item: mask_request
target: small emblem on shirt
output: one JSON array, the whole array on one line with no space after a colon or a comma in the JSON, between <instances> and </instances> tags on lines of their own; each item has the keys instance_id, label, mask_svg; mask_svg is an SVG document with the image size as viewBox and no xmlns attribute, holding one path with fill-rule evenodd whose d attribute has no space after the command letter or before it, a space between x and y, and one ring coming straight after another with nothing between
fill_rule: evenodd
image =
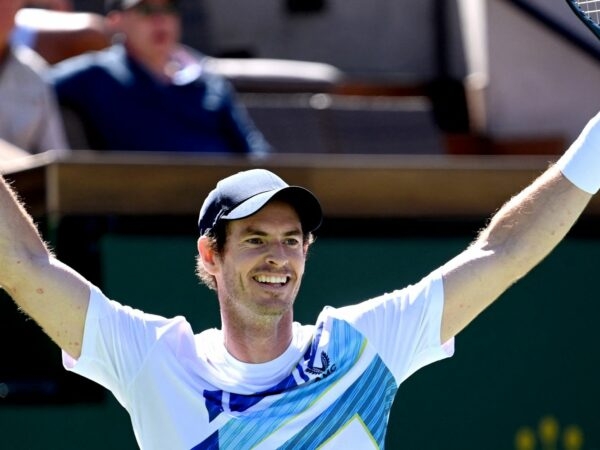
<instances>
[{"instance_id":1,"label":"small emblem on shirt","mask_svg":"<svg viewBox=\"0 0 600 450\"><path fill-rule=\"evenodd\" d=\"M307 365L306 372L313 375L319 375L318 379L326 377L335 372L336 368L336 364L331 364L330 359L327 353L322 350L320 354L321 363L321 367L315 366L313 360L311 364Z\"/></svg>"}]
</instances>

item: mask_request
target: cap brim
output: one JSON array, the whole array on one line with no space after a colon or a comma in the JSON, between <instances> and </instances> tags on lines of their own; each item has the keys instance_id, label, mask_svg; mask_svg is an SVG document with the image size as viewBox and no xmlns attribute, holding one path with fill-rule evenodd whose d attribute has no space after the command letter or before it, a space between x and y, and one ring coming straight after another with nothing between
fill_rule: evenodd
<instances>
[{"instance_id":1,"label":"cap brim","mask_svg":"<svg viewBox=\"0 0 600 450\"><path fill-rule=\"evenodd\" d=\"M320 204L314 195L308 190L299 186L288 186L282 188L257 194L243 202L221 217L221 219L231 220L242 219L253 215L266 205L271 200L277 198L285 201L291 204L297 210L304 232L308 232L316 230L320 225L322 221L322 212Z\"/></svg>"}]
</instances>

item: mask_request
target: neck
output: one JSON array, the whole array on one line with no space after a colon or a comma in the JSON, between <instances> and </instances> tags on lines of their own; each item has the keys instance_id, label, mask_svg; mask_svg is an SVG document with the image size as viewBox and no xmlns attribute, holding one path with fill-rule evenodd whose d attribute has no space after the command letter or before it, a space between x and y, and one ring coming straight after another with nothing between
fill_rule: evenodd
<instances>
[{"instance_id":1,"label":"neck","mask_svg":"<svg viewBox=\"0 0 600 450\"><path fill-rule=\"evenodd\" d=\"M292 339L292 314L288 313L282 316L276 317L263 318L257 321L239 320L231 320L222 316L224 344L228 352L238 360L248 363L262 363L270 361L282 355L289 346Z\"/></svg>"}]
</instances>

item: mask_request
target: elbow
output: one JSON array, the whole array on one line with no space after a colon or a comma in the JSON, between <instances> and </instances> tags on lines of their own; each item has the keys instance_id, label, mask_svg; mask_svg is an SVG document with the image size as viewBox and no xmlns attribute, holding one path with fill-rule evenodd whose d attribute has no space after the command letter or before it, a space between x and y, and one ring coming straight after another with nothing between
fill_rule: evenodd
<instances>
[{"instance_id":1,"label":"elbow","mask_svg":"<svg viewBox=\"0 0 600 450\"><path fill-rule=\"evenodd\" d=\"M16 294L23 286L27 285L33 280L37 279L44 270L50 266L52 257L45 248L41 250L31 251L24 249L20 251L7 252L3 252L0 274L0 286L10 294Z\"/></svg>"},{"instance_id":2,"label":"elbow","mask_svg":"<svg viewBox=\"0 0 600 450\"><path fill-rule=\"evenodd\" d=\"M549 252L541 252L540 249L533 246L526 242L514 242L505 242L501 245L497 245L487 250L492 253L498 267L502 268L501 272L506 285L512 285L530 272Z\"/></svg>"}]
</instances>

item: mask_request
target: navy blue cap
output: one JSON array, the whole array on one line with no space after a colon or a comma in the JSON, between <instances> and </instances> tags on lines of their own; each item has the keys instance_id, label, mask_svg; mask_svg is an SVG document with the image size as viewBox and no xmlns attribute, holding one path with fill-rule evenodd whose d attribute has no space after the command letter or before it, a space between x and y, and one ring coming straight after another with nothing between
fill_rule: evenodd
<instances>
[{"instance_id":1,"label":"navy blue cap","mask_svg":"<svg viewBox=\"0 0 600 450\"><path fill-rule=\"evenodd\" d=\"M200 234L203 235L206 231L211 229L221 220L230 220L241 219L252 215L257 212L271 200L276 198L285 201L293 206L298 213L302 226L303 232L311 232L317 229L322 221L322 211L319 201L309 190L299 186L290 186L278 176L266 169L252 169L237 173L221 180L205 199L200 211L198 223Z\"/></svg>"}]
</instances>

